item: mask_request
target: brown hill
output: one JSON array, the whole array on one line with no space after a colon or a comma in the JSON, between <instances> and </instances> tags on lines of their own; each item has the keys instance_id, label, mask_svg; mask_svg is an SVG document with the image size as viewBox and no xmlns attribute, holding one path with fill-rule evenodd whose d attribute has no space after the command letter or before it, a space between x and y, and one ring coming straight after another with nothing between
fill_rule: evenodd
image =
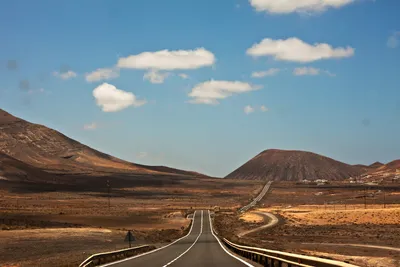
<instances>
[{"instance_id":1,"label":"brown hill","mask_svg":"<svg viewBox=\"0 0 400 267\"><path fill-rule=\"evenodd\" d=\"M394 170L399 169L400 171L400 158L399 160L395 160L386 164L385 163L386 168L390 169L396 171Z\"/></svg>"},{"instance_id":2,"label":"brown hill","mask_svg":"<svg viewBox=\"0 0 400 267\"><path fill-rule=\"evenodd\" d=\"M340 162L324 156L309 152L301 151L294 151L271 149L262 152L225 177L227 178L257 180L273 180L296 181L305 179L310 180L322 179L331 180L338 180L345 179L352 176L357 176L364 172L364 168L350 165Z\"/></svg>"},{"instance_id":3,"label":"brown hill","mask_svg":"<svg viewBox=\"0 0 400 267\"><path fill-rule=\"evenodd\" d=\"M32 166L11 157L3 153L0 153L0 180L5 181L15 181L19 180L26 181L51 181L53 176L50 174Z\"/></svg>"},{"instance_id":4,"label":"brown hill","mask_svg":"<svg viewBox=\"0 0 400 267\"><path fill-rule=\"evenodd\" d=\"M13 116L5 111L0 109L0 152L29 165L49 172L60 173L78 173L82 174L109 173L160 174L167 174L197 176L205 176L200 174L161 166L148 166L131 163L103 153L82 144L54 130L41 125L31 123Z\"/></svg>"},{"instance_id":5,"label":"brown hill","mask_svg":"<svg viewBox=\"0 0 400 267\"><path fill-rule=\"evenodd\" d=\"M384 165L383 163L379 162L374 162L374 163L368 166L368 167L376 169Z\"/></svg>"},{"instance_id":6,"label":"brown hill","mask_svg":"<svg viewBox=\"0 0 400 267\"><path fill-rule=\"evenodd\" d=\"M399 178L400 176L400 160L395 160L386 164L382 164L380 167L370 169L368 172L360 176L361 180L366 181L385 181L383 180L389 181L394 178Z\"/></svg>"}]
</instances>

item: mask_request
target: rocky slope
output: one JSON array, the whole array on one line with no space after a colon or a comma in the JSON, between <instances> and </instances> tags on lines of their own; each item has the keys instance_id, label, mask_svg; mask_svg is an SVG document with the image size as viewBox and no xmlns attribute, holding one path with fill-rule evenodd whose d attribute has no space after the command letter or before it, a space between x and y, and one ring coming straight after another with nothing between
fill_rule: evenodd
<instances>
[{"instance_id":1,"label":"rocky slope","mask_svg":"<svg viewBox=\"0 0 400 267\"><path fill-rule=\"evenodd\" d=\"M270 149L262 152L228 175L225 178L256 180L270 180L293 181L299 181L304 179L311 180L321 179L332 180L341 180L353 176L357 176L366 171L363 166L354 166L343 163L324 156L309 152L301 151L292 151L286 150Z\"/></svg>"},{"instance_id":2,"label":"rocky slope","mask_svg":"<svg viewBox=\"0 0 400 267\"><path fill-rule=\"evenodd\" d=\"M204 176L197 173L174 169L162 166L148 166L131 163L100 152L78 142L54 130L41 125L31 123L16 117L0 109L0 151L6 155L36 168L55 173L72 173L87 174L110 173L149 174L167 174L197 176Z\"/></svg>"},{"instance_id":3,"label":"rocky slope","mask_svg":"<svg viewBox=\"0 0 400 267\"><path fill-rule=\"evenodd\" d=\"M51 182L51 180L55 178L50 174L40 169L34 167L30 165L15 159L3 153L0 153L0 180L3 181L44 181Z\"/></svg>"}]
</instances>

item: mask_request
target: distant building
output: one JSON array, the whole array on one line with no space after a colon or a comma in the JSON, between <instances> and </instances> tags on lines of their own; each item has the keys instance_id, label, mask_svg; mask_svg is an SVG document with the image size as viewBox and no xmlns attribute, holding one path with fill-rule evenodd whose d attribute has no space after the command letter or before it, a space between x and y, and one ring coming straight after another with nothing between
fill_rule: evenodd
<instances>
[{"instance_id":1,"label":"distant building","mask_svg":"<svg viewBox=\"0 0 400 267\"><path fill-rule=\"evenodd\" d=\"M329 181L324 179L318 179L313 182L315 182L319 185L327 184Z\"/></svg>"}]
</instances>

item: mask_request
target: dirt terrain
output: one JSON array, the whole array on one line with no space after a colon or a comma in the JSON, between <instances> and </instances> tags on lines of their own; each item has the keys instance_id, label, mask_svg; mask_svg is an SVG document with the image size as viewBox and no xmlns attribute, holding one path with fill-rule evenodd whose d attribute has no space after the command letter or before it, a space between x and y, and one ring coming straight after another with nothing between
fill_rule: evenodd
<instances>
[{"instance_id":1,"label":"dirt terrain","mask_svg":"<svg viewBox=\"0 0 400 267\"><path fill-rule=\"evenodd\" d=\"M258 227L267 223L251 215L238 215L234 212L216 215L216 229L225 236L238 243L267 248L312 255L317 255L334 259L345 260L360 266L371 266L396 267L400 265L400 259L399 255L400 243L398 236L400 236L400 185L381 186L380 188L365 189L348 185L336 185L320 187L312 187L294 183L274 183L272 189L256 210L273 213L280 219L280 223L275 227L252 233L241 238L237 236L240 232ZM371 193L385 188L385 195ZM369 196L365 199L357 197L366 191Z\"/></svg>"},{"instance_id":2,"label":"dirt terrain","mask_svg":"<svg viewBox=\"0 0 400 267\"><path fill-rule=\"evenodd\" d=\"M138 186L111 188L109 210L107 187L93 187L93 191L83 191L82 186L76 187L63 184L47 184L33 183L27 186L20 182L0 181L0 250L0 266L75 266L91 254L118 249L128 246L123 241L127 229L133 230L138 244L149 243L159 245L175 239L183 235L182 226L187 232L189 224L186 215L196 209L208 209L217 205L223 210L235 209L247 202L250 196L256 196L262 187L262 183L232 180L171 178L166 181L162 177L148 180L133 177L130 182Z\"/></svg>"}]
</instances>

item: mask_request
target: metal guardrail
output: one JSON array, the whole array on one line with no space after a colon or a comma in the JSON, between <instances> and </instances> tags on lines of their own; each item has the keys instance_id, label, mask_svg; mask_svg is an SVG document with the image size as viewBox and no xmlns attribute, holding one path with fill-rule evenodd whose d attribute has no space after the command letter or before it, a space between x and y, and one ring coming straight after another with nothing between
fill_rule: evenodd
<instances>
[{"instance_id":1,"label":"metal guardrail","mask_svg":"<svg viewBox=\"0 0 400 267\"><path fill-rule=\"evenodd\" d=\"M148 245L145 245L141 246L114 251L102 253L95 254L91 256L84 261L78 266L80 267L90 267L97 266L101 264L107 263L119 260L126 258L155 249L155 246Z\"/></svg>"},{"instance_id":2,"label":"metal guardrail","mask_svg":"<svg viewBox=\"0 0 400 267\"><path fill-rule=\"evenodd\" d=\"M223 239L223 243L232 251L241 256L268 267L280 266L280 267L284 266L291 267L313 267L317 265L309 265L282 258L275 256L270 255L259 252L249 250L241 248L235 244L225 239Z\"/></svg>"},{"instance_id":3,"label":"metal guardrail","mask_svg":"<svg viewBox=\"0 0 400 267\"><path fill-rule=\"evenodd\" d=\"M278 266L283 267L281 266L293 267L297 266L302 267L358 267L351 264L333 260L314 257L303 255L284 252L253 247L239 245L235 244L224 238L222 240L225 245L230 249L237 254L264 265L273 267L277 265Z\"/></svg>"}]
</instances>

